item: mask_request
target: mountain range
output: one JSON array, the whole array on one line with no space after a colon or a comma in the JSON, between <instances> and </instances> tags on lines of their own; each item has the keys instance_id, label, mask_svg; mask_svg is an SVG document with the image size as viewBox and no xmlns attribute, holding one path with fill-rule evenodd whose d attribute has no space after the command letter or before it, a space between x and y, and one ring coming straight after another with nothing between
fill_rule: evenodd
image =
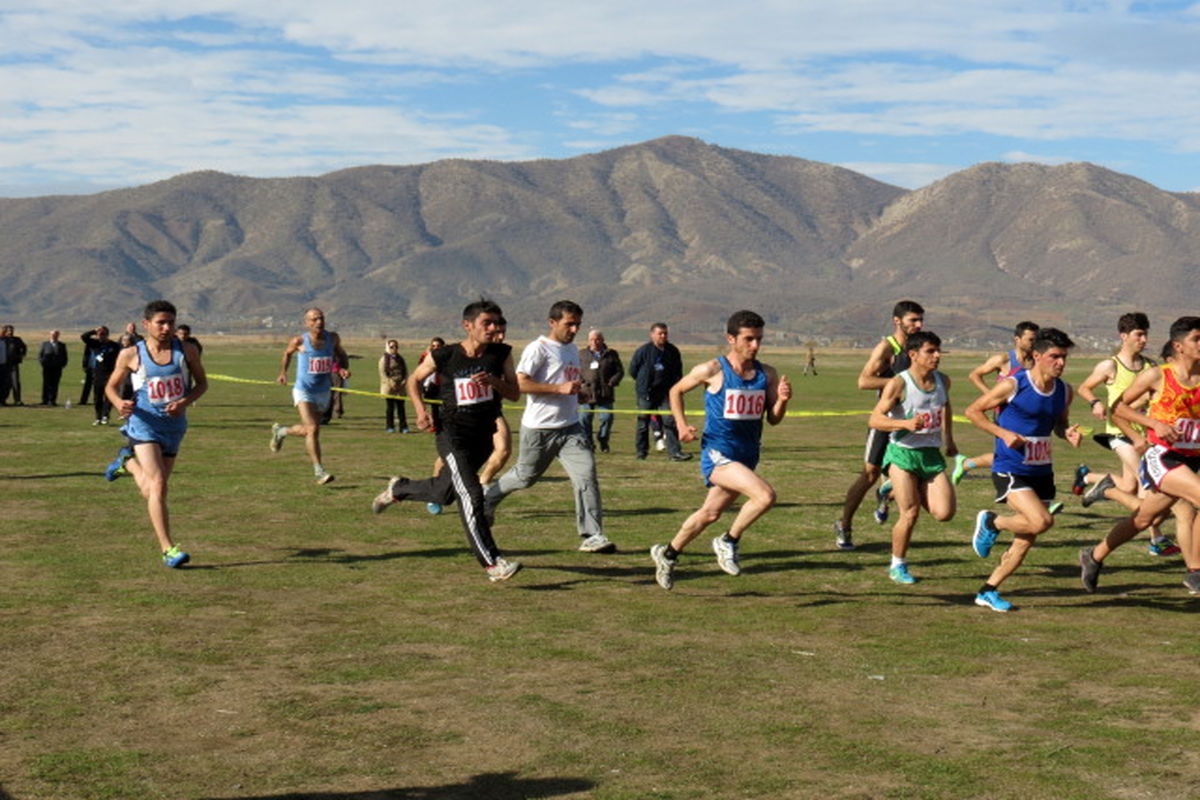
<instances>
[{"instance_id":1,"label":"mountain range","mask_svg":"<svg viewBox=\"0 0 1200 800\"><path fill-rule=\"evenodd\" d=\"M578 157L513 163L451 159L422 165L356 167L317 177L259 179L206 171L95 195L0 199L0 318L28 323L83 324L133 318L146 300L166 296L196 327L241 330L297 326L304 307L320 305L338 329L416 335L445 330L465 303L483 293L501 303L517 330L538 327L551 301L570 297L585 307L585 324L636 331L661 318L678 330L712 333L738 307L759 310L773 330L806 337L872 340L887 327L893 301L910 297L925 304L931 329L1000 342L1013 323L1025 317L1103 339L1113 337L1117 314L1144 309L1161 330L1192 301L1187 289L1200 264L1200 194L1166 192L1133 177L1093 165L979 164L912 192L830 164L725 148L674 136Z\"/></svg>"}]
</instances>

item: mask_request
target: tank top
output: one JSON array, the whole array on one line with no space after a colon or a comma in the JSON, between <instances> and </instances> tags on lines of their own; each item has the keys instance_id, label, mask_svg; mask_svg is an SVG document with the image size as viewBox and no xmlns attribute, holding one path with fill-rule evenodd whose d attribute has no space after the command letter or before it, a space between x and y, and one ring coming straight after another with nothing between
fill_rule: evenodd
<instances>
[{"instance_id":1,"label":"tank top","mask_svg":"<svg viewBox=\"0 0 1200 800\"><path fill-rule=\"evenodd\" d=\"M890 432L890 441L899 446L909 448L940 448L942 444L942 428L947 398L943 377L939 371L932 372L935 384L933 391L927 391L918 384L907 369L897 375L905 382L905 395L903 400L889 412L889 416L895 419L907 419L922 415L926 417L927 421L922 432L916 432L903 430Z\"/></svg>"},{"instance_id":2,"label":"tank top","mask_svg":"<svg viewBox=\"0 0 1200 800\"><path fill-rule=\"evenodd\" d=\"M744 378L733 369L724 355L718 358L724 380L719 391L705 393L706 422L700 446L705 450L711 448L734 460L742 460L758 453L760 446L768 380L760 362L753 360L754 376L748 379Z\"/></svg>"},{"instance_id":3,"label":"tank top","mask_svg":"<svg viewBox=\"0 0 1200 800\"><path fill-rule=\"evenodd\" d=\"M1153 419L1175 425L1180 431L1180 438L1172 444L1165 443L1151 428L1147 432L1147 438L1154 444L1161 445L1173 451L1194 456L1200 449L1200 385L1188 388L1183 386L1170 365L1162 367L1162 378L1159 389L1147 408L1147 415Z\"/></svg>"},{"instance_id":4,"label":"tank top","mask_svg":"<svg viewBox=\"0 0 1200 800\"><path fill-rule=\"evenodd\" d=\"M1115 373L1113 380L1107 387L1107 412L1105 429L1106 433L1113 435L1125 435L1113 422L1112 410L1118 400L1124 392L1133 382L1140 373L1149 368L1155 366L1155 362L1145 358L1142 359L1142 367L1135 371L1126 366L1116 355L1111 358L1114 365ZM1141 433L1143 430L1142 426L1136 424L1132 426Z\"/></svg>"},{"instance_id":5,"label":"tank top","mask_svg":"<svg viewBox=\"0 0 1200 800\"><path fill-rule=\"evenodd\" d=\"M1049 475L1053 473L1051 438L1056 424L1063 414L1067 400L1067 384L1056 378L1049 393L1043 393L1034 386L1027 370L1022 370L1011 378L1016 382L1016 390L996 419L998 425L1023 436L1027 441L1021 449L1009 448L1001 438L995 438L993 472L1028 475Z\"/></svg>"},{"instance_id":6,"label":"tank top","mask_svg":"<svg viewBox=\"0 0 1200 800\"><path fill-rule=\"evenodd\" d=\"M510 345L490 342L477 357L468 356L461 344L457 343L434 350L430 355L437 367L439 398L442 402L440 415L443 426L452 426L461 431L491 435L496 419L500 414L501 400L490 385L481 386L471 381L468 376L482 372L502 377L504 373L504 365L512 349Z\"/></svg>"},{"instance_id":7,"label":"tank top","mask_svg":"<svg viewBox=\"0 0 1200 800\"><path fill-rule=\"evenodd\" d=\"M329 332L325 332L325 345L320 351L315 348L309 333L305 332L303 336L303 344L297 355L297 374L295 387L305 392L312 393L328 392L331 387L331 374L337 367L332 337Z\"/></svg>"},{"instance_id":8,"label":"tank top","mask_svg":"<svg viewBox=\"0 0 1200 800\"><path fill-rule=\"evenodd\" d=\"M151 357L144 341L136 343L139 365L131 376L131 383L135 393L135 406L131 423L135 428L138 422L156 430L185 430L187 425L185 416L170 417L165 410L169 404L185 397L191 389L191 380L182 345L178 340L172 340L169 363L163 365L156 363ZM142 438L134 434L133 438Z\"/></svg>"}]
</instances>

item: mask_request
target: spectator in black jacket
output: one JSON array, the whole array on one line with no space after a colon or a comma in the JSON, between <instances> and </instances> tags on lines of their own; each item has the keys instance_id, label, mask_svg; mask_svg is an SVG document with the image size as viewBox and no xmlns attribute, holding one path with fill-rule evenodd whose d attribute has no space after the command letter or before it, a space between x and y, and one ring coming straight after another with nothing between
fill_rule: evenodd
<instances>
[{"instance_id":1,"label":"spectator in black jacket","mask_svg":"<svg viewBox=\"0 0 1200 800\"><path fill-rule=\"evenodd\" d=\"M614 404L615 388L624 376L624 368L618 352L607 347L602 331L594 329L588 332L587 346L579 351L582 373L581 414L581 422L589 446L594 450L597 440L602 453L610 452L609 442L613 426L614 416L611 412ZM599 427L594 441L593 437L593 419L599 415ZM604 409L607 413L598 413L596 409Z\"/></svg>"},{"instance_id":2,"label":"spectator in black jacket","mask_svg":"<svg viewBox=\"0 0 1200 800\"><path fill-rule=\"evenodd\" d=\"M41 406L57 406L57 396L63 370L68 362L68 353L65 343L60 341L61 332L57 330L52 330L49 335L49 339L41 344L38 358L42 371L42 395Z\"/></svg>"},{"instance_id":3,"label":"spectator in black jacket","mask_svg":"<svg viewBox=\"0 0 1200 800\"><path fill-rule=\"evenodd\" d=\"M20 374L20 365L27 353L26 343L20 337L16 336L12 325L5 325L0 331L0 338L4 339L6 347L6 364L4 368L7 372L7 380L2 385L4 390L0 394L0 403L7 403L10 392L12 396L12 405L24 405L22 400Z\"/></svg>"},{"instance_id":4,"label":"spectator in black jacket","mask_svg":"<svg viewBox=\"0 0 1200 800\"><path fill-rule=\"evenodd\" d=\"M102 325L92 330L86 331L80 336L87 350L87 361L92 373L95 415L94 425L107 425L111 404L106 396L105 387L114 369L117 356L122 348L118 343L109 338L109 329Z\"/></svg>"},{"instance_id":5,"label":"spectator in black jacket","mask_svg":"<svg viewBox=\"0 0 1200 800\"><path fill-rule=\"evenodd\" d=\"M669 409L668 398L669 389L683 377L682 359L678 348L668 341L668 327L666 323L656 322L650 328L650 340L636 351L629 365L629 373L636 382L638 410L650 410L667 411L662 416L663 431L669 457L674 461L686 461L692 459L691 454L682 453L675 423ZM650 414L638 415L635 439L635 449L639 460L647 458L649 450Z\"/></svg>"}]
</instances>

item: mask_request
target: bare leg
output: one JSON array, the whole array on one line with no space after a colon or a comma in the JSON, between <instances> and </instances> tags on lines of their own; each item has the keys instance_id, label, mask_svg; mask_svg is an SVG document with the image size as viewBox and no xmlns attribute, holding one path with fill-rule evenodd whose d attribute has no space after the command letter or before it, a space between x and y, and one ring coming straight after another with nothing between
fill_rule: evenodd
<instances>
[{"instance_id":1,"label":"bare leg","mask_svg":"<svg viewBox=\"0 0 1200 800\"><path fill-rule=\"evenodd\" d=\"M996 529L1010 532L1014 534L1013 542L1001 558L1000 562L988 578L987 583L998 588L1021 564L1039 534L1052 528L1054 520L1036 493L1030 490L1009 491L1006 502L1015 514L995 518Z\"/></svg>"},{"instance_id":2,"label":"bare leg","mask_svg":"<svg viewBox=\"0 0 1200 800\"><path fill-rule=\"evenodd\" d=\"M141 443L134 446L135 458L126 463L126 469L134 478L142 495L146 499L149 516L161 549L164 553L173 546L170 530L170 522L166 499L168 483L175 459L163 457L161 446L156 443Z\"/></svg>"}]
</instances>

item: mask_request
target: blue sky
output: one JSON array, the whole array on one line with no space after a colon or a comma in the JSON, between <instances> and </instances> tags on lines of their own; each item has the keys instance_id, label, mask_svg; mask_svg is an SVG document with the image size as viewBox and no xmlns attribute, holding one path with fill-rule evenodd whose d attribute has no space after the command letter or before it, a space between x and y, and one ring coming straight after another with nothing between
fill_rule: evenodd
<instances>
[{"instance_id":1,"label":"blue sky","mask_svg":"<svg viewBox=\"0 0 1200 800\"><path fill-rule=\"evenodd\" d=\"M1173 2L894 0L745 0L739 3L687 0L529 0L398 3L393 0L119 0L0 0L0 196L92 191L145 183L203 168L259 177L311 175L363 164L414 164L450 157L514 160L568 157L672 134L692 135L718 145L835 163L911 189L983 161L1090 161L1175 191L1200 191L1200 4Z\"/></svg>"}]
</instances>

